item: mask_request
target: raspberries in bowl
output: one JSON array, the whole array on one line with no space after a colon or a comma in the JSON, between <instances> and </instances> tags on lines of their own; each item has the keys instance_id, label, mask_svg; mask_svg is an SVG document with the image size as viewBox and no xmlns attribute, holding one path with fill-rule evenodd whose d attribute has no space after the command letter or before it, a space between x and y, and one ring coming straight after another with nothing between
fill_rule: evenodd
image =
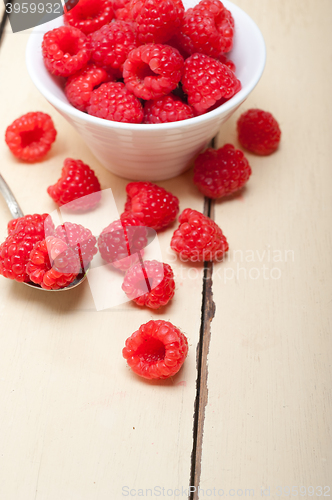
<instances>
[{"instance_id":1,"label":"raspberries in bowl","mask_svg":"<svg viewBox=\"0 0 332 500\"><path fill-rule=\"evenodd\" d=\"M211 0L189 1L184 4L179 0L131 0L114 11L114 18L92 33L77 33L77 24L58 18L43 26L46 34L40 33L40 26L30 37L27 49L27 64L29 73L36 86L46 98L77 130L100 162L115 174L134 180L160 180L174 177L189 168L191 160L218 131L220 126L243 102L258 82L265 66L265 45L261 33L249 16L229 1ZM62 31L66 37L66 44L61 41ZM70 53L64 54L68 46L72 47ZM61 56L65 58L63 64L58 63ZM72 42L68 39L72 29ZM158 17L154 12L158 6ZM71 67L74 71L68 76Z\"/></svg>"}]
</instances>

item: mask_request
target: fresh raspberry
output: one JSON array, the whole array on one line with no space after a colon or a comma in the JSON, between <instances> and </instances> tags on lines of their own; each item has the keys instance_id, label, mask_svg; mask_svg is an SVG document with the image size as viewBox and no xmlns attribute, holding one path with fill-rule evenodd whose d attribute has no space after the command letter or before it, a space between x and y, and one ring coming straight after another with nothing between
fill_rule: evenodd
<instances>
[{"instance_id":1,"label":"fresh raspberry","mask_svg":"<svg viewBox=\"0 0 332 500\"><path fill-rule=\"evenodd\" d=\"M26 268L30 255L31 250L37 242L45 238L45 230L44 226L48 227L49 232L51 233L52 223L48 214L33 214L8 222L8 235L6 239L0 246L0 274L8 278L21 282L29 282L29 277L26 272Z\"/></svg>"},{"instance_id":2,"label":"fresh raspberry","mask_svg":"<svg viewBox=\"0 0 332 500\"><path fill-rule=\"evenodd\" d=\"M86 111L88 105L91 97L92 91L102 83L108 81L112 81L112 78L106 70L93 64L88 64L85 68L71 76L67 80L65 87L65 94L68 100L73 106L81 111Z\"/></svg>"},{"instance_id":3,"label":"fresh raspberry","mask_svg":"<svg viewBox=\"0 0 332 500\"><path fill-rule=\"evenodd\" d=\"M242 151L238 150L231 144L227 144L218 150L212 149L208 149L196 158L194 168L194 182L202 193L206 196L214 199L229 195L242 188L249 178L251 174L251 169L249 164Z\"/></svg>"},{"instance_id":4,"label":"fresh raspberry","mask_svg":"<svg viewBox=\"0 0 332 500\"><path fill-rule=\"evenodd\" d=\"M143 108L139 100L127 89L123 83L118 82L116 83L107 83L103 84L97 89L92 92L90 103L87 109L89 114L97 117L113 121L129 123L141 123L143 119Z\"/></svg>"},{"instance_id":5,"label":"fresh raspberry","mask_svg":"<svg viewBox=\"0 0 332 500\"><path fill-rule=\"evenodd\" d=\"M185 61L185 69L182 81L183 85L183 90L188 94L188 103L193 106L197 113L201 114L209 110L216 102L222 98L228 99L234 96L241 88L241 84L232 71L227 66L216 60L203 54L194 54Z\"/></svg>"},{"instance_id":6,"label":"fresh raspberry","mask_svg":"<svg viewBox=\"0 0 332 500\"><path fill-rule=\"evenodd\" d=\"M137 304L141 306L146 306L153 309L157 309L161 306L165 305L173 298L175 290L174 274L170 265L153 260L135 264L126 273L122 287L127 296Z\"/></svg>"},{"instance_id":7,"label":"fresh raspberry","mask_svg":"<svg viewBox=\"0 0 332 500\"><path fill-rule=\"evenodd\" d=\"M50 115L40 112L30 112L15 120L12 124L7 127L5 135L5 140L12 153L18 158L30 162L34 162L39 160L45 156L50 149L52 144L55 140L57 133Z\"/></svg>"},{"instance_id":8,"label":"fresh raspberry","mask_svg":"<svg viewBox=\"0 0 332 500\"><path fill-rule=\"evenodd\" d=\"M94 63L107 69L116 69L122 71L123 65L130 51L138 47L137 37L133 23L117 20L108 25L104 26L89 37L89 46L91 50L91 59Z\"/></svg>"},{"instance_id":9,"label":"fresh raspberry","mask_svg":"<svg viewBox=\"0 0 332 500\"><path fill-rule=\"evenodd\" d=\"M42 50L45 66L52 74L67 77L77 72L81 69L88 63L90 56L90 51L87 46L87 38L79 29L68 26L61 26L44 34L42 45Z\"/></svg>"},{"instance_id":10,"label":"fresh raspberry","mask_svg":"<svg viewBox=\"0 0 332 500\"><path fill-rule=\"evenodd\" d=\"M115 18L118 20L126 21L130 22L132 21L130 7L130 0L123 6L124 7L118 8L115 12Z\"/></svg>"},{"instance_id":11,"label":"fresh raspberry","mask_svg":"<svg viewBox=\"0 0 332 500\"><path fill-rule=\"evenodd\" d=\"M82 226L82 225L69 222L66 222L56 228L53 234L54 237L59 239L66 243L74 252L79 258L81 266L80 272L84 272L88 267L94 256L98 251L96 246L97 240L92 234L90 230Z\"/></svg>"},{"instance_id":12,"label":"fresh raspberry","mask_svg":"<svg viewBox=\"0 0 332 500\"><path fill-rule=\"evenodd\" d=\"M181 0L131 0L129 7L132 19L137 23L138 41L142 44L154 43L158 44L167 42L182 26L184 11L184 7Z\"/></svg>"},{"instance_id":13,"label":"fresh raspberry","mask_svg":"<svg viewBox=\"0 0 332 500\"><path fill-rule=\"evenodd\" d=\"M86 35L99 30L102 26L111 22L114 17L114 13L113 9L112 0L80 0L70 11L65 8L64 21L65 23L79 29Z\"/></svg>"},{"instance_id":14,"label":"fresh raspberry","mask_svg":"<svg viewBox=\"0 0 332 500\"><path fill-rule=\"evenodd\" d=\"M130 368L137 374L148 379L165 379L174 375L178 372L183 364L188 352L188 342L186 336L176 327L172 323L162 320L152 320L142 326L127 339L124 347L122 353Z\"/></svg>"},{"instance_id":15,"label":"fresh raspberry","mask_svg":"<svg viewBox=\"0 0 332 500\"><path fill-rule=\"evenodd\" d=\"M62 240L50 236L45 239L36 243L31 252L30 257L26 269L31 281L39 285L45 289L54 290L66 287L76 278L80 268L79 260L77 256Z\"/></svg>"},{"instance_id":16,"label":"fresh raspberry","mask_svg":"<svg viewBox=\"0 0 332 500\"><path fill-rule=\"evenodd\" d=\"M128 269L139 260L138 251L143 256L144 249L147 244L147 229L143 226L139 219L130 214L123 214L119 220L113 222L103 230L98 239L98 248L103 259L117 269L124 271Z\"/></svg>"},{"instance_id":17,"label":"fresh raspberry","mask_svg":"<svg viewBox=\"0 0 332 500\"><path fill-rule=\"evenodd\" d=\"M258 155L268 155L276 151L279 145L281 136L281 131L278 123L271 113L258 109L250 109L241 115L237 123L238 138L241 145L248 150Z\"/></svg>"},{"instance_id":18,"label":"fresh raspberry","mask_svg":"<svg viewBox=\"0 0 332 500\"><path fill-rule=\"evenodd\" d=\"M148 124L163 123L185 120L194 117L193 109L179 98L171 94L169 94L158 99L147 101L144 106L144 123Z\"/></svg>"},{"instance_id":19,"label":"fresh raspberry","mask_svg":"<svg viewBox=\"0 0 332 500\"><path fill-rule=\"evenodd\" d=\"M66 205L70 210L79 211L92 209L98 204L101 198L100 188L100 184L93 170L87 165L80 160L76 160L69 158L64 160L64 165L62 169L61 176L57 183L47 188L47 192L58 205Z\"/></svg>"},{"instance_id":20,"label":"fresh raspberry","mask_svg":"<svg viewBox=\"0 0 332 500\"><path fill-rule=\"evenodd\" d=\"M144 226L151 228L157 231L165 228L174 221L179 210L179 201L177 197L163 188L149 182L133 182L126 185L127 199L125 206L125 213L129 212L139 219Z\"/></svg>"},{"instance_id":21,"label":"fresh raspberry","mask_svg":"<svg viewBox=\"0 0 332 500\"><path fill-rule=\"evenodd\" d=\"M217 261L222 260L223 255L228 249L228 243L219 226L209 218L195 210L189 209L185 209L182 213L179 218L180 223L179 228L175 230L171 242L171 248L180 255L181 260L185 261L189 260L193 262L199 262L216 260Z\"/></svg>"},{"instance_id":22,"label":"fresh raspberry","mask_svg":"<svg viewBox=\"0 0 332 500\"><path fill-rule=\"evenodd\" d=\"M147 100L158 98L171 92L177 85L181 79L184 69L184 62L183 58L175 48L166 45L156 44L147 44L139 47L130 52L127 59L124 64L123 73L124 81L128 89L138 97Z\"/></svg>"}]
</instances>

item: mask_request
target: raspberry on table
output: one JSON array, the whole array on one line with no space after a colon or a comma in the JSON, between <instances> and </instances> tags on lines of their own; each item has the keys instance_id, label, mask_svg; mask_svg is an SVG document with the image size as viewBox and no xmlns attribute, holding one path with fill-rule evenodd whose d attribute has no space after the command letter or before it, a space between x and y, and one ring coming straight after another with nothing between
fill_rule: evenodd
<instances>
[{"instance_id":1,"label":"raspberry on table","mask_svg":"<svg viewBox=\"0 0 332 500\"><path fill-rule=\"evenodd\" d=\"M227 144L217 150L209 148L198 156L195 160L194 167L194 182L202 193L206 196L214 199L229 195L237 191L243 187L248 180L251 174L251 168L248 162L242 151L238 150L231 144Z\"/></svg>"},{"instance_id":2,"label":"raspberry on table","mask_svg":"<svg viewBox=\"0 0 332 500\"><path fill-rule=\"evenodd\" d=\"M126 359L129 366L135 373L147 379L165 379L174 375L179 371L184 362L188 352L188 342L186 337L178 328L168 321L160 320L152 320L142 325L128 338L122 351L123 357Z\"/></svg>"},{"instance_id":3,"label":"raspberry on table","mask_svg":"<svg viewBox=\"0 0 332 500\"><path fill-rule=\"evenodd\" d=\"M241 88L241 84L232 71L223 63L206 55L196 53L189 57L185 62L185 71L182 79L183 89L188 94L188 103L196 110L197 114L203 114L216 104L221 98L229 99L235 95Z\"/></svg>"},{"instance_id":4,"label":"raspberry on table","mask_svg":"<svg viewBox=\"0 0 332 500\"><path fill-rule=\"evenodd\" d=\"M95 207L99 202L101 198L100 188L100 184L93 170L87 165L80 160L76 160L69 158L65 158L60 179L54 185L47 187L47 192L58 205L67 205L68 209L75 211L89 210Z\"/></svg>"},{"instance_id":5,"label":"raspberry on table","mask_svg":"<svg viewBox=\"0 0 332 500\"><path fill-rule=\"evenodd\" d=\"M91 97L89 106L87 108L88 113L93 116L113 121L129 123L141 123L144 117L142 104L132 92L128 90L124 84L120 82L114 83L105 83L93 91Z\"/></svg>"},{"instance_id":6,"label":"raspberry on table","mask_svg":"<svg viewBox=\"0 0 332 500\"><path fill-rule=\"evenodd\" d=\"M189 54L200 53L217 58L222 54L231 50L233 45L234 25L234 21L232 15L219 0L203 0L193 8L188 9L185 13L184 17L184 21L180 32L176 34L177 43L179 43L183 50Z\"/></svg>"},{"instance_id":7,"label":"raspberry on table","mask_svg":"<svg viewBox=\"0 0 332 500\"><path fill-rule=\"evenodd\" d=\"M103 259L117 269L122 271L126 271L135 263L140 259L138 253L143 254L148 241L147 236L147 228L143 226L139 219L130 214L122 214L119 220L113 222L103 230L98 239L98 245L99 251Z\"/></svg>"},{"instance_id":8,"label":"raspberry on table","mask_svg":"<svg viewBox=\"0 0 332 500\"><path fill-rule=\"evenodd\" d=\"M89 37L89 47L91 51L91 59L94 63L107 69L117 69L122 71L123 65L129 53L138 46L136 31L135 31L133 23L119 20L116 21L104 26Z\"/></svg>"},{"instance_id":9,"label":"raspberry on table","mask_svg":"<svg viewBox=\"0 0 332 500\"><path fill-rule=\"evenodd\" d=\"M182 26L184 11L184 7L181 0L131 0L129 7L131 17L137 26L138 40L140 44L146 44L153 43L157 44L166 43Z\"/></svg>"},{"instance_id":10,"label":"raspberry on table","mask_svg":"<svg viewBox=\"0 0 332 500\"><path fill-rule=\"evenodd\" d=\"M179 218L180 226L175 231L172 238L170 247L180 256L181 260L185 261L189 260L193 262L214 261L220 261L229 248L227 241L220 228L214 221L197 211L188 208L183 211Z\"/></svg>"},{"instance_id":11,"label":"raspberry on table","mask_svg":"<svg viewBox=\"0 0 332 500\"><path fill-rule=\"evenodd\" d=\"M5 135L5 140L12 153L18 158L28 162L34 162L39 160L45 156L50 149L52 144L55 140L57 133L52 120L50 116L42 112L30 112L17 119L7 127Z\"/></svg>"},{"instance_id":12,"label":"raspberry on table","mask_svg":"<svg viewBox=\"0 0 332 500\"><path fill-rule=\"evenodd\" d=\"M114 17L113 3L112 0L79 0L73 8L69 10L66 9L66 3L65 6L64 21L65 23L78 29L87 35L99 29L103 26L111 22Z\"/></svg>"},{"instance_id":13,"label":"raspberry on table","mask_svg":"<svg viewBox=\"0 0 332 500\"><path fill-rule=\"evenodd\" d=\"M62 26L45 33L42 44L42 53L44 61L46 67L52 74L60 76L67 77L81 70L88 62L90 58L90 51L87 45L87 37L79 29L69 26Z\"/></svg>"},{"instance_id":14,"label":"raspberry on table","mask_svg":"<svg viewBox=\"0 0 332 500\"><path fill-rule=\"evenodd\" d=\"M26 270L31 281L39 285L45 289L54 290L66 287L73 282L80 270L80 263L76 254L60 239L50 236L45 239L36 243L31 251L29 260L27 264Z\"/></svg>"},{"instance_id":15,"label":"raspberry on table","mask_svg":"<svg viewBox=\"0 0 332 500\"><path fill-rule=\"evenodd\" d=\"M146 44L135 49L130 52L127 59L124 64L123 71L124 82L127 88L139 98L147 100L155 99L167 94L176 88L181 79L184 69L184 59L176 49L168 45L156 44Z\"/></svg>"},{"instance_id":16,"label":"raspberry on table","mask_svg":"<svg viewBox=\"0 0 332 500\"><path fill-rule=\"evenodd\" d=\"M146 101L144 107L144 118L143 123L149 124L164 123L179 121L194 117L193 108L185 103L178 97L172 94L167 95L154 100Z\"/></svg>"},{"instance_id":17,"label":"raspberry on table","mask_svg":"<svg viewBox=\"0 0 332 500\"><path fill-rule=\"evenodd\" d=\"M250 109L242 114L238 120L237 124L238 138L241 145L249 151L262 156L268 155L276 151L279 145L281 137L281 131L278 123L271 113L258 109Z\"/></svg>"},{"instance_id":18,"label":"raspberry on table","mask_svg":"<svg viewBox=\"0 0 332 500\"><path fill-rule=\"evenodd\" d=\"M104 69L93 64L89 63L86 67L68 78L65 85L65 94L68 100L73 106L81 111L86 111L87 107L89 104L92 92L96 87L105 82L114 80L110 74Z\"/></svg>"},{"instance_id":19,"label":"raspberry on table","mask_svg":"<svg viewBox=\"0 0 332 500\"><path fill-rule=\"evenodd\" d=\"M53 235L54 237L59 239L66 243L74 252L79 257L80 263L80 272L86 271L95 254L99 251L96 246L97 241L89 229L79 224L68 222L66 222L59 226L54 230ZM46 233L48 235L47 230Z\"/></svg>"},{"instance_id":20,"label":"raspberry on table","mask_svg":"<svg viewBox=\"0 0 332 500\"><path fill-rule=\"evenodd\" d=\"M163 229L170 225L175 219L179 210L179 202L178 198L161 187L149 182L132 182L126 185L127 199L125 205L124 212L132 214L145 226L158 231Z\"/></svg>"},{"instance_id":21,"label":"raspberry on table","mask_svg":"<svg viewBox=\"0 0 332 500\"><path fill-rule=\"evenodd\" d=\"M153 309L157 309L162 306L164 306L174 297L175 289L174 275L170 265L153 260L151 261L146 260L133 265L126 273L122 287L123 290L130 299L140 306L146 306Z\"/></svg>"},{"instance_id":22,"label":"raspberry on table","mask_svg":"<svg viewBox=\"0 0 332 500\"><path fill-rule=\"evenodd\" d=\"M8 235L6 239L0 246L0 274L7 278L22 282L29 282L29 277L26 271L26 267L30 256L30 253L35 244L45 238L45 226L51 234L53 226L48 214L32 214L13 220L8 223Z\"/></svg>"}]
</instances>

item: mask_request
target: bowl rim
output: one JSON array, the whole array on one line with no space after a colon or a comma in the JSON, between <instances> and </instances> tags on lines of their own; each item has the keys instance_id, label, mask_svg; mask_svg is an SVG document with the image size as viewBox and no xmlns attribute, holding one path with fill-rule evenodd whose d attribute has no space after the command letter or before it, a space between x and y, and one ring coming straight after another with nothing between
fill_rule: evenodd
<instances>
[{"instance_id":1,"label":"bowl rim","mask_svg":"<svg viewBox=\"0 0 332 500\"><path fill-rule=\"evenodd\" d=\"M88 123L107 129L113 129L113 128L131 131L139 131L166 130L179 129L193 125L203 124L212 119L225 114L241 104L252 91L259 81L265 68L266 58L266 45L262 34L256 23L253 20L244 10L228 0L222 0L225 7L232 12L237 11L241 15L247 18L247 22L251 24L256 36L260 43L261 47L261 52L260 63L246 86L242 88L237 94L217 108L204 114L195 117L180 121L157 124L138 124L119 122L104 119L87 114L73 107L70 103L66 103L62 101L51 92L38 76L34 64L36 57L34 49L34 35L42 29L44 33L49 30L45 29L48 25L54 23L54 19L48 23L35 27L28 40L26 51L26 64L29 75L34 84L41 94L57 109L64 114L69 115L75 119L80 120L84 120Z\"/></svg>"}]
</instances>

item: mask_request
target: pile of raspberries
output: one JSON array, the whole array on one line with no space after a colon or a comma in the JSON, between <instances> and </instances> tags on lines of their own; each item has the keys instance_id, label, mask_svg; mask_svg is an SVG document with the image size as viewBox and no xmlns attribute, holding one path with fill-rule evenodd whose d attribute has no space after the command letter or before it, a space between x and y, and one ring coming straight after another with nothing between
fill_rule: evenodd
<instances>
[{"instance_id":1,"label":"pile of raspberries","mask_svg":"<svg viewBox=\"0 0 332 500\"><path fill-rule=\"evenodd\" d=\"M219 0L201 0L196 6L185 11L182 0L80 0L71 10L65 9L64 26L45 33L42 44L42 54L47 69L53 74L67 78L65 85L65 94L70 103L79 110L100 118L115 121L140 124L166 123L192 118L216 108L235 95L242 87L236 76L234 63L224 55L232 49L234 32L234 21L232 15Z\"/></svg>"}]
</instances>

